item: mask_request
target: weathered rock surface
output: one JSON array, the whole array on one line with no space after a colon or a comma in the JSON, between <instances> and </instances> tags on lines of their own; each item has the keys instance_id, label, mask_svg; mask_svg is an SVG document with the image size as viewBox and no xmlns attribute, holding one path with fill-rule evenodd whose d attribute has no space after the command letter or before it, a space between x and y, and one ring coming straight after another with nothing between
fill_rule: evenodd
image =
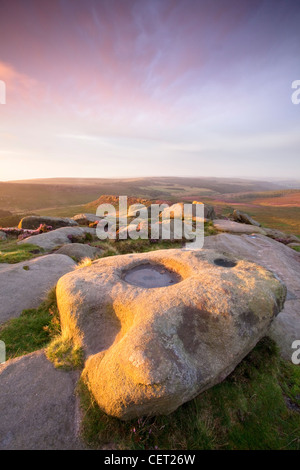
<instances>
[{"instance_id":1,"label":"weathered rock surface","mask_svg":"<svg viewBox=\"0 0 300 470\"><path fill-rule=\"evenodd\" d=\"M93 259L98 255L99 255L104 251L100 249L86 244L78 243L69 243L71 244L64 245L56 251L56 254L62 254L74 258L78 261L80 261L85 258L88 258Z\"/></svg>"},{"instance_id":2,"label":"weathered rock surface","mask_svg":"<svg viewBox=\"0 0 300 470\"><path fill-rule=\"evenodd\" d=\"M287 287L287 296L283 310L273 322L268 334L276 341L280 348L282 355L285 359L290 360L293 351L291 348L292 342L300 338L300 254L286 246L276 241L264 236L258 235L253 236L243 235L220 234L205 238L204 248L217 250L229 255L243 258L261 265L275 273L284 283Z\"/></svg>"},{"instance_id":3,"label":"weathered rock surface","mask_svg":"<svg viewBox=\"0 0 300 470\"><path fill-rule=\"evenodd\" d=\"M63 332L80 340L88 357L83 375L99 405L107 413L125 420L144 415L168 414L204 390L223 380L266 333L274 317L282 309L286 290L283 284L264 268L245 261L226 260L234 267L224 267L214 264L223 256L212 250L161 250L149 253L124 255L96 261L89 266L63 276L57 284L57 296ZM124 279L126 271L150 263L173 271L183 279L179 283L157 288L145 288L127 283Z\"/></svg>"},{"instance_id":4,"label":"weathered rock surface","mask_svg":"<svg viewBox=\"0 0 300 470\"><path fill-rule=\"evenodd\" d=\"M0 366L0 407L1 411L0 428L0 450L23 450L80 449L84 447L77 437L78 428L78 413L74 390L78 377L77 373L58 370L46 359L43 351L39 351L8 361Z\"/></svg>"},{"instance_id":5,"label":"weathered rock surface","mask_svg":"<svg viewBox=\"0 0 300 470\"><path fill-rule=\"evenodd\" d=\"M217 219L213 221L214 227L219 231L223 232L238 233L242 234L243 233L249 233L247 234L255 233L259 233L265 235L266 235L266 232L262 228L255 226L236 222L229 220Z\"/></svg>"},{"instance_id":6,"label":"weathered rock surface","mask_svg":"<svg viewBox=\"0 0 300 470\"><path fill-rule=\"evenodd\" d=\"M76 215L71 219L75 220L79 225L88 225L92 223L100 221L103 218L91 213L82 213Z\"/></svg>"},{"instance_id":7,"label":"weathered rock surface","mask_svg":"<svg viewBox=\"0 0 300 470\"><path fill-rule=\"evenodd\" d=\"M65 244L72 243L72 238L76 239L82 237L87 233L89 233L93 236L97 235L96 234L96 230L92 228L86 227L87 228L79 227L63 227L49 232L29 237L22 241L18 242L19 244L26 243L30 243L40 247L47 251L49 251L58 247Z\"/></svg>"},{"instance_id":8,"label":"weathered rock surface","mask_svg":"<svg viewBox=\"0 0 300 470\"><path fill-rule=\"evenodd\" d=\"M19 224L19 228L28 229L36 229L42 224L46 225L51 226L55 229L68 226L78 226L78 223L70 218L63 218L43 216L27 216L22 218Z\"/></svg>"},{"instance_id":9,"label":"weathered rock surface","mask_svg":"<svg viewBox=\"0 0 300 470\"><path fill-rule=\"evenodd\" d=\"M21 314L23 309L36 308L42 301L47 293L57 282L59 278L73 269L76 264L70 257L63 255L52 254L15 264L6 264L4 268L0 270L0 324L12 318L17 317Z\"/></svg>"},{"instance_id":10,"label":"weathered rock surface","mask_svg":"<svg viewBox=\"0 0 300 470\"><path fill-rule=\"evenodd\" d=\"M256 226L260 228L261 224L255 220L250 216L247 213L241 212L238 210L234 210L232 216L233 220L240 223L243 223Z\"/></svg>"},{"instance_id":11,"label":"weathered rock surface","mask_svg":"<svg viewBox=\"0 0 300 470\"><path fill-rule=\"evenodd\" d=\"M0 231L0 241L3 241L7 239L6 233L5 233L2 231Z\"/></svg>"}]
</instances>

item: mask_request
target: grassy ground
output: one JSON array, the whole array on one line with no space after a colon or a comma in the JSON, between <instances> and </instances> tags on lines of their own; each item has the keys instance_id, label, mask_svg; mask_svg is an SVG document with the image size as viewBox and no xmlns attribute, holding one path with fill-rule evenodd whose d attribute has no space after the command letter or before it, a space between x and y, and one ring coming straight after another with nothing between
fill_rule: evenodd
<instances>
[{"instance_id":1,"label":"grassy ground","mask_svg":"<svg viewBox=\"0 0 300 470\"><path fill-rule=\"evenodd\" d=\"M41 248L31 244L24 244L18 245L16 240L10 240L6 241L0 241L0 263L5 263L12 264L31 259L41 254L42 254L43 250Z\"/></svg>"},{"instance_id":2,"label":"grassy ground","mask_svg":"<svg viewBox=\"0 0 300 470\"><path fill-rule=\"evenodd\" d=\"M78 386L83 412L82 434L86 442L92 446L100 448L105 445L113 445L120 449L255 449L300 449L300 368L281 360L274 343L265 337L225 381L200 395L170 415L123 422L105 415L99 408L82 381Z\"/></svg>"},{"instance_id":3,"label":"grassy ground","mask_svg":"<svg viewBox=\"0 0 300 470\"><path fill-rule=\"evenodd\" d=\"M23 311L20 317L8 321L0 326L0 340L4 341L6 348L6 360L24 355L46 347L46 355L56 368L70 369L83 367L83 354L81 348L76 345L70 340L64 339L61 334L59 314L56 301L56 292L54 287L49 293L45 301L36 309L28 309Z\"/></svg>"},{"instance_id":4,"label":"grassy ground","mask_svg":"<svg viewBox=\"0 0 300 470\"><path fill-rule=\"evenodd\" d=\"M23 311L20 317L12 319L0 326L0 340L4 341L6 346L6 360L16 357L21 356L45 347L53 337L59 333L60 329L60 325L58 312L56 304L55 288L50 292L46 300L36 309L28 309Z\"/></svg>"}]
</instances>

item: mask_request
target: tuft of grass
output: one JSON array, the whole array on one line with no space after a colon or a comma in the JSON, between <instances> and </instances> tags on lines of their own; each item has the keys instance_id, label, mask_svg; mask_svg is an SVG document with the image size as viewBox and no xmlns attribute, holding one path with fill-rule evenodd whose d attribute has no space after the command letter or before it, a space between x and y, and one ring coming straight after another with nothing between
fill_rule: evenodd
<instances>
[{"instance_id":1,"label":"tuft of grass","mask_svg":"<svg viewBox=\"0 0 300 470\"><path fill-rule=\"evenodd\" d=\"M92 260L90 258L86 257L87 258L84 258L77 264L76 269L78 269L86 267L91 265L92 264Z\"/></svg>"},{"instance_id":2,"label":"tuft of grass","mask_svg":"<svg viewBox=\"0 0 300 470\"><path fill-rule=\"evenodd\" d=\"M300 246L294 246L296 247L292 247L295 251L300 252Z\"/></svg>"},{"instance_id":3,"label":"tuft of grass","mask_svg":"<svg viewBox=\"0 0 300 470\"><path fill-rule=\"evenodd\" d=\"M299 368L280 359L276 345L272 340L265 337L241 363L229 377L220 384L201 394L193 400L183 405L169 416L146 417L126 422L108 416L101 411L84 382L79 382L77 392L79 394L83 416L81 433L84 440L92 447L99 448L112 442L117 449L193 449L300 449L300 437L299 389L300 383ZM290 407L290 400L294 406Z\"/></svg>"},{"instance_id":4,"label":"tuft of grass","mask_svg":"<svg viewBox=\"0 0 300 470\"><path fill-rule=\"evenodd\" d=\"M84 360L84 356L82 348L78 345L70 338L65 338L62 336L56 336L53 340L48 347L46 351L46 355L49 360L53 363L56 368L67 370L75 369L79 369L83 367Z\"/></svg>"},{"instance_id":5,"label":"tuft of grass","mask_svg":"<svg viewBox=\"0 0 300 470\"><path fill-rule=\"evenodd\" d=\"M20 317L8 321L0 326L0 339L5 342L7 359L21 356L45 347L49 342L59 331L59 321L54 288L49 293L46 300L36 309L28 309L23 311Z\"/></svg>"},{"instance_id":6,"label":"tuft of grass","mask_svg":"<svg viewBox=\"0 0 300 470\"><path fill-rule=\"evenodd\" d=\"M210 220L210 221L204 223L204 235L207 236L214 235L219 233L215 227L214 226L213 221Z\"/></svg>"},{"instance_id":7,"label":"tuft of grass","mask_svg":"<svg viewBox=\"0 0 300 470\"><path fill-rule=\"evenodd\" d=\"M44 302L36 309L28 309L23 311L19 318L11 319L0 327L0 340L4 341L6 348L6 357L9 359L27 354L46 347L46 354L49 360L53 363L55 367L69 370L83 367L83 353L82 348L71 339L67 339L62 336L61 331L59 314L56 299L56 290L54 287L48 294Z\"/></svg>"},{"instance_id":8,"label":"tuft of grass","mask_svg":"<svg viewBox=\"0 0 300 470\"><path fill-rule=\"evenodd\" d=\"M10 240L8 241L0 242L0 263L5 263L12 264L20 262L31 259L40 255L44 250L41 248L32 244L22 244L18 245L16 240Z\"/></svg>"}]
</instances>

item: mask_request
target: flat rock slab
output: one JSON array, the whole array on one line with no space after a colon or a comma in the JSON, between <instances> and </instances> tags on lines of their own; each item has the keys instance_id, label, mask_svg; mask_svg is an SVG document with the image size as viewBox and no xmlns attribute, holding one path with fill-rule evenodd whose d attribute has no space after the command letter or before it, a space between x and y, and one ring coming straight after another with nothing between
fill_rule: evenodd
<instances>
[{"instance_id":1,"label":"flat rock slab","mask_svg":"<svg viewBox=\"0 0 300 470\"><path fill-rule=\"evenodd\" d=\"M78 224L75 220L68 218L63 218L43 216L27 216L20 220L19 228L27 229L31 229L36 230L42 223L48 226L52 226L55 229L68 226L78 226Z\"/></svg>"},{"instance_id":2,"label":"flat rock slab","mask_svg":"<svg viewBox=\"0 0 300 470\"><path fill-rule=\"evenodd\" d=\"M257 263L275 273L284 283L287 287L287 297L284 308L272 324L269 334L277 343L281 350L282 355L285 359L290 360L293 350L291 348L292 341L300 339L300 254L288 247L270 238L260 235L251 236L243 235L221 234L205 238L204 248L213 249Z\"/></svg>"},{"instance_id":3,"label":"flat rock slab","mask_svg":"<svg viewBox=\"0 0 300 470\"><path fill-rule=\"evenodd\" d=\"M57 284L57 298L63 334L75 336L81 342L87 357L83 375L100 407L108 414L126 420L146 415L169 414L182 404L224 379L267 332L273 319L283 307L286 291L285 286L271 273L260 266L231 257L225 260L220 253L213 250L176 250L172 249L140 254L133 254L104 258L62 277ZM125 281L132 271L145 266L150 273L143 276L143 287ZM152 282L153 268L160 274L168 274L168 279L175 282Z\"/></svg>"},{"instance_id":4,"label":"flat rock slab","mask_svg":"<svg viewBox=\"0 0 300 470\"><path fill-rule=\"evenodd\" d=\"M78 377L78 373L62 371L55 369L52 363L47 360L43 351L38 351L22 357L10 360L0 366L0 407L1 411L0 428L0 450L29 450L80 449L84 447L78 437L78 416L77 405L74 390Z\"/></svg>"},{"instance_id":5,"label":"flat rock slab","mask_svg":"<svg viewBox=\"0 0 300 470\"><path fill-rule=\"evenodd\" d=\"M88 244L76 243L71 243L69 244L64 245L55 252L58 254L63 254L76 259L77 261L81 261L83 259L88 258L93 259L98 255L99 255L104 251L96 247L90 246Z\"/></svg>"},{"instance_id":6,"label":"flat rock slab","mask_svg":"<svg viewBox=\"0 0 300 470\"><path fill-rule=\"evenodd\" d=\"M83 237L87 232L94 236L96 235L96 230L92 228L86 227L87 228L79 227L64 227L45 233L44 233L29 237L19 242L19 244L30 243L40 247L47 251L49 251L59 247L65 244L72 243L72 237Z\"/></svg>"},{"instance_id":7,"label":"flat rock slab","mask_svg":"<svg viewBox=\"0 0 300 470\"><path fill-rule=\"evenodd\" d=\"M60 277L74 269L76 263L69 257L64 255L54 254L40 257L30 260L15 264L6 264L0 271L0 324L12 318L19 316L24 309L35 308L40 304L49 290L56 284Z\"/></svg>"},{"instance_id":8,"label":"flat rock slab","mask_svg":"<svg viewBox=\"0 0 300 470\"><path fill-rule=\"evenodd\" d=\"M265 235L266 233L262 228L255 226L242 223L235 222L230 220L216 219L217 220L213 220L214 227L219 231L223 232L238 233L242 234L245 233L249 234L254 233L259 233Z\"/></svg>"}]
</instances>

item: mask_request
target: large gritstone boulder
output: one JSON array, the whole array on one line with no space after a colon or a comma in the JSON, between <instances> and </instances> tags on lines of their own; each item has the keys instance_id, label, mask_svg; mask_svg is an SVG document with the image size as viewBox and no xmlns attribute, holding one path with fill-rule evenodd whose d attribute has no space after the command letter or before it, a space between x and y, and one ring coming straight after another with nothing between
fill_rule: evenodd
<instances>
[{"instance_id":1,"label":"large gritstone boulder","mask_svg":"<svg viewBox=\"0 0 300 470\"><path fill-rule=\"evenodd\" d=\"M50 226L54 229L70 226L78 226L78 224L75 220L68 218L63 218L43 216L27 216L20 220L19 228L36 230L40 225L46 224L44 225Z\"/></svg>"},{"instance_id":2,"label":"large gritstone boulder","mask_svg":"<svg viewBox=\"0 0 300 470\"><path fill-rule=\"evenodd\" d=\"M92 228L86 227L62 227L62 228L54 230L53 231L31 236L23 240L18 242L18 244L27 243L31 243L42 248L47 251L52 250L66 244L78 241L82 238L87 234L94 236L96 235L96 230Z\"/></svg>"},{"instance_id":3,"label":"large gritstone boulder","mask_svg":"<svg viewBox=\"0 0 300 470\"><path fill-rule=\"evenodd\" d=\"M108 414L125 420L146 415L169 414L182 404L221 381L228 375L266 333L273 319L283 307L286 291L285 286L270 272L258 265L230 257L225 257L213 250L161 250L156 252L118 256L97 261L62 277L57 284L57 296L63 334L72 336L83 345L87 358L83 376L100 407Z\"/></svg>"}]
</instances>

